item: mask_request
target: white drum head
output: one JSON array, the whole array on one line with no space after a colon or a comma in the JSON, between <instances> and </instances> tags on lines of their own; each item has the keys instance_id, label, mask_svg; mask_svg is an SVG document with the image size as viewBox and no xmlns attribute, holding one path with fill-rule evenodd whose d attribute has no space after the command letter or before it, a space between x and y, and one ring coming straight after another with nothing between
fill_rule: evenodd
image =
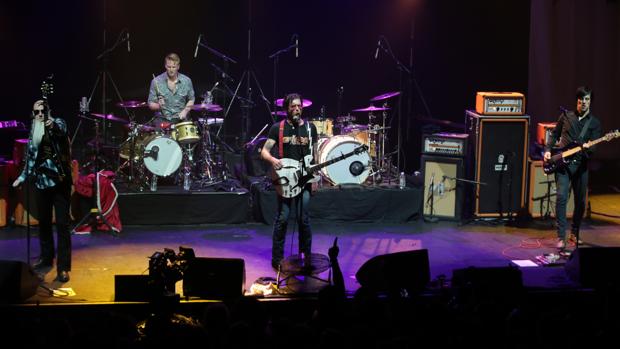
<instances>
[{"instance_id":1,"label":"white drum head","mask_svg":"<svg viewBox=\"0 0 620 349\"><path fill-rule=\"evenodd\" d=\"M154 174L160 176L169 176L177 170L181 164L183 155L182 150L178 143L169 137L161 136L149 142L145 148L144 163L147 169Z\"/></svg>"},{"instance_id":2,"label":"white drum head","mask_svg":"<svg viewBox=\"0 0 620 349\"><path fill-rule=\"evenodd\" d=\"M333 185L346 184L361 184L365 182L369 175L370 171L370 157L367 151L358 154L354 154L344 159L322 168L321 171ZM352 137L344 135L339 135L330 138L319 144L319 163L323 163L332 159L352 152L362 144Z\"/></svg>"}]
</instances>

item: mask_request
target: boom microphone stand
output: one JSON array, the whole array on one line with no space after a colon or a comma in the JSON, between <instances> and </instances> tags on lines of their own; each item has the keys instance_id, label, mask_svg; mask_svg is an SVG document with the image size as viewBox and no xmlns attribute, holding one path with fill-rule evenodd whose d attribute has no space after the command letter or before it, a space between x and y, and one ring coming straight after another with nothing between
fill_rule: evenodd
<instances>
[{"instance_id":1,"label":"boom microphone stand","mask_svg":"<svg viewBox=\"0 0 620 349\"><path fill-rule=\"evenodd\" d=\"M397 69L408 77L408 85L412 85L415 86L417 92L429 117L433 117L423 95L421 89L413 72L413 54L411 51L410 63L410 67L405 66L395 55L392 50L390 43L385 36L380 35L377 45L377 49L375 53L375 60L378 56L379 49L387 53L396 65ZM398 149L397 158L397 173L401 173L400 160L402 149L401 143L402 141L402 105L399 106L398 119L397 148ZM412 104L413 95L412 94L413 90L410 86L409 90L410 92L408 97L409 101L409 104ZM413 25L412 23L411 37L413 40Z\"/></svg>"},{"instance_id":2,"label":"boom microphone stand","mask_svg":"<svg viewBox=\"0 0 620 349\"><path fill-rule=\"evenodd\" d=\"M273 60L273 101L274 105L273 106L274 110L277 110L277 100L278 96L277 87L277 67L279 60L279 56L284 53L286 53L293 49L296 49L296 53L295 56L298 57L298 46L299 48L298 42L299 38L297 34L293 34L292 39L291 37L291 42L295 41L287 47L279 50L270 55L269 58ZM276 122L275 118L271 113L272 122Z\"/></svg>"}]
</instances>

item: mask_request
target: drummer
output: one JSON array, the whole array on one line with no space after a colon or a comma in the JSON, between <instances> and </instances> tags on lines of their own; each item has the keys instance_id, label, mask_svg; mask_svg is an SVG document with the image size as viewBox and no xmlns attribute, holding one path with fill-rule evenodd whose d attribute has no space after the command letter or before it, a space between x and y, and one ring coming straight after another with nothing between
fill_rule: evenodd
<instances>
[{"instance_id":1,"label":"drummer","mask_svg":"<svg viewBox=\"0 0 620 349\"><path fill-rule=\"evenodd\" d=\"M175 53L169 53L165 58L165 72L159 75L152 80L150 85L148 101L148 105L151 110L156 112L153 123L157 130L168 129L173 125L186 119L192 105L194 105L195 95L191 79L186 75L179 73L180 63L180 57Z\"/></svg>"}]
</instances>

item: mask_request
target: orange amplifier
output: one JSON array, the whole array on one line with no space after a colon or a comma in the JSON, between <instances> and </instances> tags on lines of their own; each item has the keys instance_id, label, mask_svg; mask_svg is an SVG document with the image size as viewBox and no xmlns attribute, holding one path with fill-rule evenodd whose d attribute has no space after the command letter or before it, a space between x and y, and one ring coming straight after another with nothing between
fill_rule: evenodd
<instances>
[{"instance_id":1,"label":"orange amplifier","mask_svg":"<svg viewBox=\"0 0 620 349\"><path fill-rule=\"evenodd\" d=\"M537 125L536 142L539 144L544 146L548 144L551 134L551 133L554 129L557 123L555 122L551 122L547 123L538 123Z\"/></svg>"},{"instance_id":2,"label":"orange amplifier","mask_svg":"<svg viewBox=\"0 0 620 349\"><path fill-rule=\"evenodd\" d=\"M508 115L525 115L525 98L522 93L514 92L477 92L476 99L476 113L483 115L499 115L503 116Z\"/></svg>"}]
</instances>

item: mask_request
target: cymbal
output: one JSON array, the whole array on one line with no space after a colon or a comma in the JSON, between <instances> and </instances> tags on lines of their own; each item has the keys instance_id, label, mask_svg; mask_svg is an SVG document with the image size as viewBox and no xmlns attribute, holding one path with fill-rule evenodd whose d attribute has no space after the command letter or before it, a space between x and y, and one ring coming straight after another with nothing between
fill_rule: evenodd
<instances>
[{"instance_id":1,"label":"cymbal","mask_svg":"<svg viewBox=\"0 0 620 349\"><path fill-rule=\"evenodd\" d=\"M151 132L155 131L155 127L151 125L143 124L133 124L133 126L130 122L130 124L126 125L127 128L132 129L134 128L139 131L144 132Z\"/></svg>"},{"instance_id":2,"label":"cymbal","mask_svg":"<svg viewBox=\"0 0 620 349\"><path fill-rule=\"evenodd\" d=\"M391 128L391 127L387 126L389 127L383 127L373 128L368 131L368 132L373 134L375 133L379 133L385 130L387 130Z\"/></svg>"},{"instance_id":3,"label":"cymbal","mask_svg":"<svg viewBox=\"0 0 620 349\"><path fill-rule=\"evenodd\" d=\"M365 112L382 111L388 110L391 108L381 107L376 107L371 105L371 106L364 108L351 110L354 112Z\"/></svg>"},{"instance_id":4,"label":"cymbal","mask_svg":"<svg viewBox=\"0 0 620 349\"><path fill-rule=\"evenodd\" d=\"M91 113L90 115L94 116L98 118L105 119L122 123L127 123L130 122L126 120L115 116L111 114L106 114L108 115L103 114Z\"/></svg>"},{"instance_id":5,"label":"cymbal","mask_svg":"<svg viewBox=\"0 0 620 349\"><path fill-rule=\"evenodd\" d=\"M223 109L220 105L214 104L202 103L204 104L197 104L190 107L191 110L198 111L218 112L223 110Z\"/></svg>"},{"instance_id":6,"label":"cymbal","mask_svg":"<svg viewBox=\"0 0 620 349\"><path fill-rule=\"evenodd\" d=\"M198 122L202 124L206 123L208 125L222 125L224 121L224 119L222 118L200 118L199 117Z\"/></svg>"},{"instance_id":7,"label":"cymbal","mask_svg":"<svg viewBox=\"0 0 620 349\"><path fill-rule=\"evenodd\" d=\"M312 105L312 101L307 99L303 99L302 102L302 106L303 108L308 107L311 105ZM279 107L283 107L283 105L284 99L277 99L276 101L276 105Z\"/></svg>"},{"instance_id":8,"label":"cymbal","mask_svg":"<svg viewBox=\"0 0 620 349\"><path fill-rule=\"evenodd\" d=\"M287 114L287 112L285 111L275 111L270 113L273 115L282 116L286 116Z\"/></svg>"},{"instance_id":9,"label":"cymbal","mask_svg":"<svg viewBox=\"0 0 620 349\"><path fill-rule=\"evenodd\" d=\"M386 93L376 96L369 100L372 102L378 101L386 99L400 95L402 93L399 91L393 91L395 92L390 92Z\"/></svg>"},{"instance_id":10,"label":"cymbal","mask_svg":"<svg viewBox=\"0 0 620 349\"><path fill-rule=\"evenodd\" d=\"M145 102L144 102L136 100L127 100L129 101L120 102L116 104L118 107L127 108L139 108L144 107L148 104Z\"/></svg>"},{"instance_id":11,"label":"cymbal","mask_svg":"<svg viewBox=\"0 0 620 349\"><path fill-rule=\"evenodd\" d=\"M423 117L419 117L413 120L418 121L422 123L442 125L459 129L465 129L465 125L461 123L454 122L447 120Z\"/></svg>"}]
</instances>

